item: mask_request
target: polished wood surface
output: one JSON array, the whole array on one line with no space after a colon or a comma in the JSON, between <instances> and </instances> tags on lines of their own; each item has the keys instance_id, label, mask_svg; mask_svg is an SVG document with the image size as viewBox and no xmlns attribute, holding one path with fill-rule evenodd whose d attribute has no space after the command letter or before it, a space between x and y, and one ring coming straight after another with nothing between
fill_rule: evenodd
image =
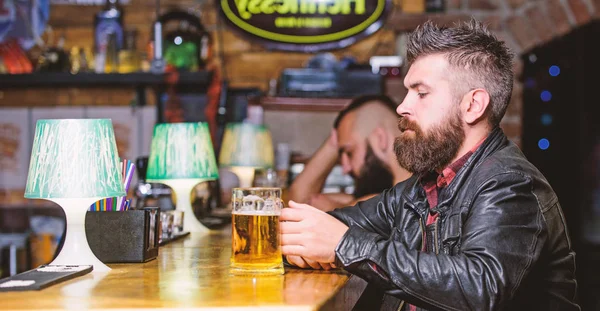
<instances>
[{"instance_id":1,"label":"polished wood surface","mask_svg":"<svg viewBox=\"0 0 600 311\"><path fill-rule=\"evenodd\" d=\"M157 259L143 264L108 264L113 269L107 274L90 274L37 291L0 293L0 310L53 310L60 309L83 310L138 310L162 308L166 309L209 310L311 310L329 309L342 310L348 308L344 304L353 305L364 286L363 281L342 271L328 271L305 270L287 267L284 276L260 277L231 276L228 271L231 248L230 228L221 231L213 232L207 235L192 235L161 247Z\"/></svg>"}]
</instances>

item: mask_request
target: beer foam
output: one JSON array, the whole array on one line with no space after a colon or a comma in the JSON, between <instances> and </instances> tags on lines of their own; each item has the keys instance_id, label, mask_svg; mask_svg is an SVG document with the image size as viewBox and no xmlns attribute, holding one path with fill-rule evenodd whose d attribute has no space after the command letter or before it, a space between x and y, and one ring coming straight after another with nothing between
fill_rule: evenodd
<instances>
[{"instance_id":1,"label":"beer foam","mask_svg":"<svg viewBox=\"0 0 600 311\"><path fill-rule=\"evenodd\" d=\"M265 198L255 195L247 195L240 200L235 198L233 202L233 208L237 214L241 212L258 214L253 212L261 212L261 215L278 215L283 203L279 198L275 197L271 197Z\"/></svg>"},{"instance_id":2,"label":"beer foam","mask_svg":"<svg viewBox=\"0 0 600 311\"><path fill-rule=\"evenodd\" d=\"M264 211L266 210L260 211L249 211L245 210L247 211L233 211L232 214L237 215L256 216L279 216L281 212L277 211Z\"/></svg>"},{"instance_id":3,"label":"beer foam","mask_svg":"<svg viewBox=\"0 0 600 311\"><path fill-rule=\"evenodd\" d=\"M263 201L265 200L261 197L256 195L245 195L242 200L245 201Z\"/></svg>"}]
</instances>

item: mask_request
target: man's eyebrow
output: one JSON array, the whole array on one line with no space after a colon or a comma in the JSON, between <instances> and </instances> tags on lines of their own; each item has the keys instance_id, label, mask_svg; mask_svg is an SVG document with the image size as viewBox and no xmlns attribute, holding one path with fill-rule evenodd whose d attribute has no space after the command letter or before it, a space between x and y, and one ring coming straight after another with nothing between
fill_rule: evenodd
<instances>
[{"instance_id":1,"label":"man's eyebrow","mask_svg":"<svg viewBox=\"0 0 600 311\"><path fill-rule=\"evenodd\" d=\"M420 87L418 86L422 86L426 88L429 88L429 86L425 83L421 81L417 81L409 85L409 89L414 89Z\"/></svg>"}]
</instances>

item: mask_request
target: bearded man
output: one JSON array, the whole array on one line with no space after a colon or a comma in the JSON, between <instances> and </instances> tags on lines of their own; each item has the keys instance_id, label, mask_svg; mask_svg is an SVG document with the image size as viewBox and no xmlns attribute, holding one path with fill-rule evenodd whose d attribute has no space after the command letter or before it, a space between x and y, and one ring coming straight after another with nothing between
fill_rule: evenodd
<instances>
[{"instance_id":1,"label":"bearded man","mask_svg":"<svg viewBox=\"0 0 600 311\"><path fill-rule=\"evenodd\" d=\"M352 206L325 213L308 205L292 202L280 213L282 250L289 263L302 267L325 268L340 267L366 280L371 292L386 295L379 306L372 300L371 309L391 307L395 310L437 309L452 310L579 310L576 300L575 260L561 207L555 194L543 175L528 161L516 145L508 140L499 126L510 99L513 81L512 62L513 56L503 43L497 39L479 22L474 20L450 28L441 28L429 22L416 29L409 37L407 54L410 67L404 81L409 92L398 109L400 134L395 141L397 161L414 176L375 197ZM398 298L397 305L385 304L388 297Z\"/></svg>"}]
</instances>

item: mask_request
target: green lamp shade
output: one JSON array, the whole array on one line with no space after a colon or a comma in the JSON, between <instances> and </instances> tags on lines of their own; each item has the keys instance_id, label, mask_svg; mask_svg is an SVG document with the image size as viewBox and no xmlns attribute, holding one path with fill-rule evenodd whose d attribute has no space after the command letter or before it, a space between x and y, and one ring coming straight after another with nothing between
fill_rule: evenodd
<instances>
[{"instance_id":1,"label":"green lamp shade","mask_svg":"<svg viewBox=\"0 0 600 311\"><path fill-rule=\"evenodd\" d=\"M121 177L116 143L111 119L57 119L55 120L38 120L36 126L25 193L25 198L39 199L68 198L98 198L124 196L125 192Z\"/></svg>"},{"instance_id":2,"label":"green lamp shade","mask_svg":"<svg viewBox=\"0 0 600 311\"><path fill-rule=\"evenodd\" d=\"M274 164L274 155L272 139L269 131L265 126L248 123L228 123L226 128L219 157L219 162L222 167L242 167L265 168L271 168Z\"/></svg>"},{"instance_id":3,"label":"green lamp shade","mask_svg":"<svg viewBox=\"0 0 600 311\"><path fill-rule=\"evenodd\" d=\"M208 124L203 122L198 123L169 123L157 124L154 129L146 177L146 180L152 182L159 182L167 180L180 179L213 180L218 178L218 169L211 140Z\"/></svg>"}]
</instances>

